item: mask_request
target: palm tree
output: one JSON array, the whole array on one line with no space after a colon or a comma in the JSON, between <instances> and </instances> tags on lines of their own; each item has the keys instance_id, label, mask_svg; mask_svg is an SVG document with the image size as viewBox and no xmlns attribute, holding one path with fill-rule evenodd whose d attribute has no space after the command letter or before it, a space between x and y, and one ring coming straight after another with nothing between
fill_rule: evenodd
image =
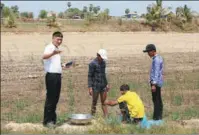
<instances>
[{"instance_id":1,"label":"palm tree","mask_svg":"<svg viewBox=\"0 0 199 135\"><path fill-rule=\"evenodd\" d=\"M170 12L170 8L171 10L170 6L169 8L163 8L162 5L162 0L156 0L156 4L154 4L147 6L147 10L146 19L148 23L152 26L152 30L155 30L156 25L157 26L161 26L162 23L166 21L167 21L167 17Z\"/></svg>"},{"instance_id":2,"label":"palm tree","mask_svg":"<svg viewBox=\"0 0 199 135\"><path fill-rule=\"evenodd\" d=\"M110 11L107 7L104 11L108 16L110 12Z\"/></svg>"},{"instance_id":3,"label":"palm tree","mask_svg":"<svg viewBox=\"0 0 199 135\"><path fill-rule=\"evenodd\" d=\"M177 7L176 10L176 17L182 21L185 22L190 22L191 21L193 17L191 11L191 9L186 6L188 5L184 5L184 7Z\"/></svg>"},{"instance_id":4,"label":"palm tree","mask_svg":"<svg viewBox=\"0 0 199 135\"><path fill-rule=\"evenodd\" d=\"M71 2L67 2L67 6L69 9L72 5Z\"/></svg>"},{"instance_id":5,"label":"palm tree","mask_svg":"<svg viewBox=\"0 0 199 135\"><path fill-rule=\"evenodd\" d=\"M93 4L90 4L89 9L90 12L94 11L93 10Z\"/></svg>"},{"instance_id":6,"label":"palm tree","mask_svg":"<svg viewBox=\"0 0 199 135\"><path fill-rule=\"evenodd\" d=\"M101 23L107 23L109 19L109 9L107 7L104 11L99 14L99 16Z\"/></svg>"},{"instance_id":7,"label":"palm tree","mask_svg":"<svg viewBox=\"0 0 199 135\"><path fill-rule=\"evenodd\" d=\"M98 12L98 11L97 7L93 7L93 11L96 15Z\"/></svg>"},{"instance_id":8,"label":"palm tree","mask_svg":"<svg viewBox=\"0 0 199 135\"><path fill-rule=\"evenodd\" d=\"M100 9L100 6L97 6L97 10L100 11L101 7Z\"/></svg>"},{"instance_id":9,"label":"palm tree","mask_svg":"<svg viewBox=\"0 0 199 135\"><path fill-rule=\"evenodd\" d=\"M162 0L156 0L156 3L158 7L162 7Z\"/></svg>"},{"instance_id":10,"label":"palm tree","mask_svg":"<svg viewBox=\"0 0 199 135\"><path fill-rule=\"evenodd\" d=\"M43 18L47 18L47 16L48 12L45 10L40 10L39 17L40 18L45 19Z\"/></svg>"},{"instance_id":11,"label":"palm tree","mask_svg":"<svg viewBox=\"0 0 199 135\"><path fill-rule=\"evenodd\" d=\"M125 13L127 16L130 12L130 9L127 8L125 11Z\"/></svg>"},{"instance_id":12,"label":"palm tree","mask_svg":"<svg viewBox=\"0 0 199 135\"><path fill-rule=\"evenodd\" d=\"M183 7L177 7L176 10L176 17L178 18L183 17L183 9L184 11Z\"/></svg>"},{"instance_id":13,"label":"palm tree","mask_svg":"<svg viewBox=\"0 0 199 135\"><path fill-rule=\"evenodd\" d=\"M171 7L165 8L162 7L162 0L156 0L156 4L154 4L147 6L147 10L146 19L149 21L156 21L154 22L161 21L162 19L162 17L166 16L170 13Z\"/></svg>"},{"instance_id":14,"label":"palm tree","mask_svg":"<svg viewBox=\"0 0 199 135\"><path fill-rule=\"evenodd\" d=\"M93 11L95 14L99 14L98 13L100 10L100 6L96 6L98 7L93 7Z\"/></svg>"},{"instance_id":15,"label":"palm tree","mask_svg":"<svg viewBox=\"0 0 199 135\"><path fill-rule=\"evenodd\" d=\"M192 19L191 9L186 6L188 5L184 5L184 15L185 17L187 22L190 22Z\"/></svg>"},{"instance_id":16,"label":"palm tree","mask_svg":"<svg viewBox=\"0 0 199 135\"><path fill-rule=\"evenodd\" d=\"M4 3L0 3L0 7L3 8L5 6Z\"/></svg>"},{"instance_id":17,"label":"palm tree","mask_svg":"<svg viewBox=\"0 0 199 135\"><path fill-rule=\"evenodd\" d=\"M86 13L88 10L87 6L84 6L83 8L83 12Z\"/></svg>"},{"instance_id":18,"label":"palm tree","mask_svg":"<svg viewBox=\"0 0 199 135\"><path fill-rule=\"evenodd\" d=\"M3 18L3 9L5 5L2 3L0 3L0 13L1 11L0 15L1 13L1 18Z\"/></svg>"}]
</instances>

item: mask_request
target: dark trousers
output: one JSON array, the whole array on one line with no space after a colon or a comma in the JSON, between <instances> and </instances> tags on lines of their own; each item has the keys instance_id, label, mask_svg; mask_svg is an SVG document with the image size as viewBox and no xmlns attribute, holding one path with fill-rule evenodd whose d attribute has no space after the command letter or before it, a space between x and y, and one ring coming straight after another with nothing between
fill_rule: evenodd
<instances>
[{"instance_id":1,"label":"dark trousers","mask_svg":"<svg viewBox=\"0 0 199 135\"><path fill-rule=\"evenodd\" d=\"M122 115L122 121L126 121L127 123L136 124L137 124L142 121L143 118L133 118L130 116L128 108L126 102L121 102L120 104L119 102L119 107L121 111Z\"/></svg>"},{"instance_id":2,"label":"dark trousers","mask_svg":"<svg viewBox=\"0 0 199 135\"><path fill-rule=\"evenodd\" d=\"M94 115L95 115L96 111L96 107L99 95L100 95L101 103L101 105L104 116L107 116L108 114L107 107L104 103L106 99L107 93L104 91L93 91L92 98L92 99L91 114Z\"/></svg>"},{"instance_id":3,"label":"dark trousers","mask_svg":"<svg viewBox=\"0 0 199 135\"><path fill-rule=\"evenodd\" d=\"M152 99L154 106L153 120L161 120L162 118L163 109L163 105L161 95L161 87L157 86L156 87L156 91L154 92L152 92Z\"/></svg>"},{"instance_id":4,"label":"dark trousers","mask_svg":"<svg viewBox=\"0 0 199 135\"><path fill-rule=\"evenodd\" d=\"M56 107L59 100L61 87L61 74L55 73L47 73L45 77L46 87L47 92L46 93L46 98L44 110L44 114L43 125L45 125L50 122L54 122L52 123L56 124L57 115L56 114Z\"/></svg>"}]
</instances>

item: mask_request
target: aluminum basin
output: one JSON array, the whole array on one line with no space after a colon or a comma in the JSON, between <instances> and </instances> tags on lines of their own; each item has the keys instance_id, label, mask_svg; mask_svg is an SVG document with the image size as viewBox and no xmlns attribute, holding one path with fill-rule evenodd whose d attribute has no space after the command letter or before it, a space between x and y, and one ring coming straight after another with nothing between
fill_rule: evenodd
<instances>
[{"instance_id":1,"label":"aluminum basin","mask_svg":"<svg viewBox=\"0 0 199 135\"><path fill-rule=\"evenodd\" d=\"M90 114L72 114L70 118L70 123L73 124L89 124L90 123L92 119L92 115Z\"/></svg>"}]
</instances>

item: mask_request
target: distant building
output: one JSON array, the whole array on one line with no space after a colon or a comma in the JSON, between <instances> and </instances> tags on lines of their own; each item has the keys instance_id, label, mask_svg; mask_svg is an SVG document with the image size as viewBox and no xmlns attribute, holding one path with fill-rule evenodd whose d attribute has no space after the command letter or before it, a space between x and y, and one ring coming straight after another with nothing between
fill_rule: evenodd
<instances>
[{"instance_id":1,"label":"distant building","mask_svg":"<svg viewBox=\"0 0 199 135\"><path fill-rule=\"evenodd\" d=\"M195 11L192 12L193 17L197 17L195 18L199 17L199 13Z\"/></svg>"},{"instance_id":2,"label":"distant building","mask_svg":"<svg viewBox=\"0 0 199 135\"><path fill-rule=\"evenodd\" d=\"M130 13L126 15L125 16L125 17L130 18L138 18L139 17L137 13L138 12L134 12Z\"/></svg>"},{"instance_id":3,"label":"distant building","mask_svg":"<svg viewBox=\"0 0 199 135\"><path fill-rule=\"evenodd\" d=\"M81 16L77 15L75 15L71 18L74 19L81 19Z\"/></svg>"},{"instance_id":4,"label":"distant building","mask_svg":"<svg viewBox=\"0 0 199 135\"><path fill-rule=\"evenodd\" d=\"M51 11L47 13L47 17L55 16L56 18L57 14L55 12Z\"/></svg>"},{"instance_id":5,"label":"distant building","mask_svg":"<svg viewBox=\"0 0 199 135\"><path fill-rule=\"evenodd\" d=\"M174 13L173 12L168 9L170 8L165 8L164 10L164 14L161 15L161 18L163 18L167 19L169 15L173 15Z\"/></svg>"}]
</instances>

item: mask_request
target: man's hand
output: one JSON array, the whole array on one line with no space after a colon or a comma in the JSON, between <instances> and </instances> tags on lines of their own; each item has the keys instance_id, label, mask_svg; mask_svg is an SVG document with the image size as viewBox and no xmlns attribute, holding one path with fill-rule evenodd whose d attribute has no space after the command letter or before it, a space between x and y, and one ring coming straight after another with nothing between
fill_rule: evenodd
<instances>
[{"instance_id":1,"label":"man's hand","mask_svg":"<svg viewBox=\"0 0 199 135\"><path fill-rule=\"evenodd\" d=\"M62 68L66 69L72 67L70 66L64 66L67 64L65 63L61 65L62 67Z\"/></svg>"},{"instance_id":2,"label":"man's hand","mask_svg":"<svg viewBox=\"0 0 199 135\"><path fill-rule=\"evenodd\" d=\"M49 54L45 54L43 55L43 59L48 59L54 55L58 54L62 52L61 50L54 50L53 52Z\"/></svg>"},{"instance_id":3,"label":"man's hand","mask_svg":"<svg viewBox=\"0 0 199 135\"><path fill-rule=\"evenodd\" d=\"M89 95L92 96L93 92L93 91L92 87L88 89L89 91Z\"/></svg>"},{"instance_id":4,"label":"man's hand","mask_svg":"<svg viewBox=\"0 0 199 135\"><path fill-rule=\"evenodd\" d=\"M105 90L103 96L104 100L106 100L107 94L110 88L108 85L105 87Z\"/></svg>"},{"instance_id":5,"label":"man's hand","mask_svg":"<svg viewBox=\"0 0 199 135\"><path fill-rule=\"evenodd\" d=\"M107 105L108 105L108 101L105 101L104 104Z\"/></svg>"},{"instance_id":6,"label":"man's hand","mask_svg":"<svg viewBox=\"0 0 199 135\"><path fill-rule=\"evenodd\" d=\"M122 123L123 124L127 124L127 121L123 120Z\"/></svg>"},{"instance_id":7,"label":"man's hand","mask_svg":"<svg viewBox=\"0 0 199 135\"><path fill-rule=\"evenodd\" d=\"M151 88L152 92L156 92L156 88L155 85L152 85Z\"/></svg>"},{"instance_id":8,"label":"man's hand","mask_svg":"<svg viewBox=\"0 0 199 135\"><path fill-rule=\"evenodd\" d=\"M106 92L108 92L110 90L110 86L108 84L106 87Z\"/></svg>"},{"instance_id":9,"label":"man's hand","mask_svg":"<svg viewBox=\"0 0 199 135\"><path fill-rule=\"evenodd\" d=\"M61 50L54 50L53 53L53 55L58 54L62 52Z\"/></svg>"}]
</instances>

